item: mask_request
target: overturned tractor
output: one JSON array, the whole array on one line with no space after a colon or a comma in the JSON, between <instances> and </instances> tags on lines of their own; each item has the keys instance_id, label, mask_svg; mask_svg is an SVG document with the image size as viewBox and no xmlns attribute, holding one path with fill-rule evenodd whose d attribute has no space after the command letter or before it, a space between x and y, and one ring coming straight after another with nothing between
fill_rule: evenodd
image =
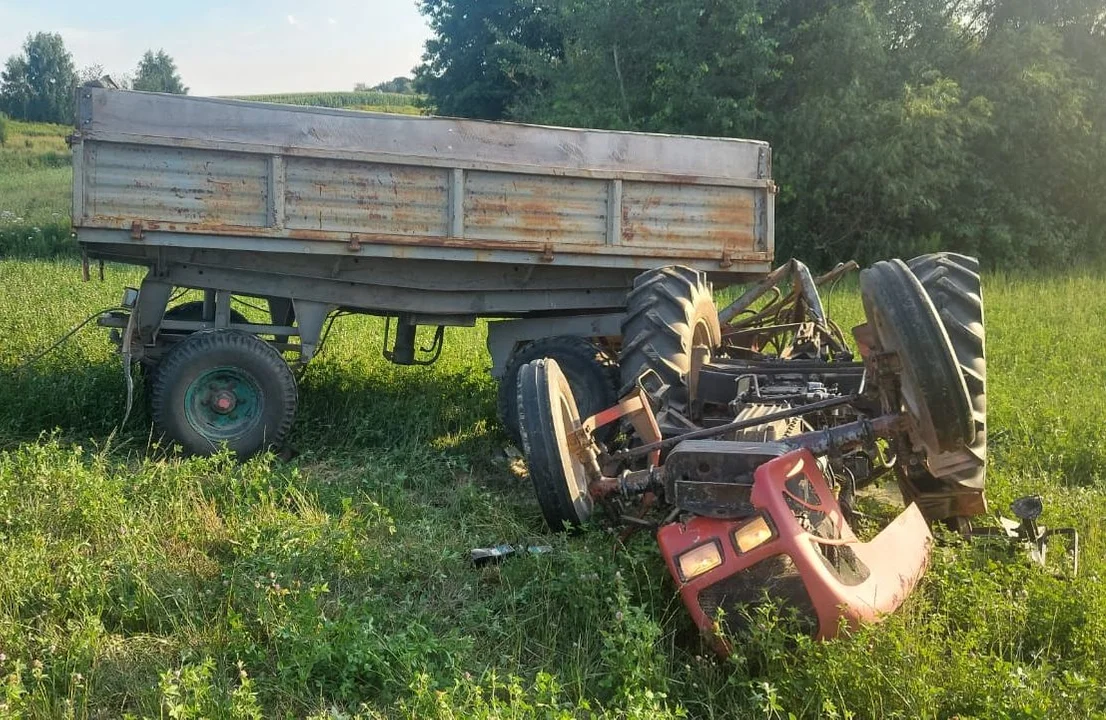
<instances>
[{"instance_id":1,"label":"overturned tractor","mask_svg":"<svg viewBox=\"0 0 1106 720\"><path fill-rule=\"evenodd\" d=\"M966 531L970 518L985 512L986 406L985 339L979 269L975 258L942 252L913 259L879 262L859 275L866 323L852 329L852 342L826 313L818 289L856 267L845 263L817 279L797 260L778 268L719 313L704 274L684 267L665 267L639 275L628 298L619 353L620 401L585 417L579 408L598 406L590 388L609 365L562 367L557 356L535 359L518 369L516 422L544 519L555 530L587 523L597 505L626 527L653 529L665 561L695 622L725 650L723 627L736 630L747 615L742 609L765 596L792 609L816 637L831 638L842 627L875 620L900 606L926 568L932 538L927 525L940 521ZM856 492L889 474L896 477L906 509L870 542L861 542L852 530Z\"/></svg>"}]
</instances>

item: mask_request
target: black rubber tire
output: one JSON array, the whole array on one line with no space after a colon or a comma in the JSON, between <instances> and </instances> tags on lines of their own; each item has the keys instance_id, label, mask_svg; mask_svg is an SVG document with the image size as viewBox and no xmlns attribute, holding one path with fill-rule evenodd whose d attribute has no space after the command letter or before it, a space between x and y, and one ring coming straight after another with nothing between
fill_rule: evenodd
<instances>
[{"instance_id":1,"label":"black rubber tire","mask_svg":"<svg viewBox=\"0 0 1106 720\"><path fill-rule=\"evenodd\" d=\"M200 330L176 345L159 364L153 377L151 388L151 410L155 430L158 435L180 445L187 454L209 455L219 450L223 440L216 442L204 434L190 422L185 411L186 393L190 384L204 373L215 368L229 367L248 376L260 391L260 413L257 421L238 435L225 439L226 444L242 460L270 447L282 445L293 424L298 398L295 377L281 355L267 343L243 330Z\"/></svg>"},{"instance_id":2,"label":"black rubber tire","mask_svg":"<svg viewBox=\"0 0 1106 720\"><path fill-rule=\"evenodd\" d=\"M568 434L571 430L570 422L580 420L570 385L554 359L542 358L523 365L519 370L517 388L518 417L523 450L526 457L529 473L541 511L549 528L558 531L577 527L586 522L592 513L594 505L588 491L585 465L571 455L568 445Z\"/></svg>"},{"instance_id":3,"label":"black rubber tire","mask_svg":"<svg viewBox=\"0 0 1106 720\"><path fill-rule=\"evenodd\" d=\"M696 343L708 344L712 352L721 344L721 332L717 309L713 301L711 286L704 273L683 266L671 266L648 271L638 276L627 298L626 312L621 326L623 342L619 358L621 382L620 397L632 391L641 375L651 369L670 387L684 387L690 367L691 350Z\"/></svg>"},{"instance_id":4,"label":"black rubber tire","mask_svg":"<svg viewBox=\"0 0 1106 720\"><path fill-rule=\"evenodd\" d=\"M876 349L896 353L899 360L899 382L904 406L911 420L913 440L924 448L927 457L950 452L960 452L975 440L975 428L968 392L947 333L933 305L921 284L903 261L896 260L878 262L860 274L861 293L866 316L879 345Z\"/></svg>"},{"instance_id":5,"label":"black rubber tire","mask_svg":"<svg viewBox=\"0 0 1106 720\"><path fill-rule=\"evenodd\" d=\"M976 439L951 458L944 458L940 464L959 468L947 473L935 472L936 477L953 481L964 486L981 490L984 486L987 448L986 417L986 362L984 310L978 259L963 255L944 252L917 257L907 263L929 296L947 332L969 394Z\"/></svg>"},{"instance_id":6,"label":"black rubber tire","mask_svg":"<svg viewBox=\"0 0 1106 720\"><path fill-rule=\"evenodd\" d=\"M537 359L554 358L567 379L578 405L581 417L586 418L618 403L617 386L617 366L609 356L597 346L583 337L559 336L539 339L525 345L510 356L497 392L497 412L502 425L514 442L522 446L518 420L518 378L520 368ZM614 424L598 430L601 440L608 436L614 428Z\"/></svg>"},{"instance_id":7,"label":"black rubber tire","mask_svg":"<svg viewBox=\"0 0 1106 720\"><path fill-rule=\"evenodd\" d=\"M162 320L191 321L201 321L203 317L203 301L198 300L182 303L166 310ZM238 310L231 308L230 313L230 323L245 324L250 321ZM163 330L158 333L176 335L191 334L185 331Z\"/></svg>"}]
</instances>

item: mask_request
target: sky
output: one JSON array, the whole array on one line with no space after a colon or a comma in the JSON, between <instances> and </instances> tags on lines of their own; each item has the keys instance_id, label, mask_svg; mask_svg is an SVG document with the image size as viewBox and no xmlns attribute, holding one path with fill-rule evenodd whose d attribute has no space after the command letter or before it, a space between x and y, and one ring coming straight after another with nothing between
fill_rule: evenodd
<instances>
[{"instance_id":1,"label":"sky","mask_svg":"<svg viewBox=\"0 0 1106 720\"><path fill-rule=\"evenodd\" d=\"M220 95L315 91L351 90L359 81L371 86L399 75L408 75L419 60L430 30L412 0L96 0L0 0L0 62L19 52L28 34L40 31L60 32L78 69L100 63L112 77L133 72L144 51L163 49L175 59L182 79L192 95Z\"/></svg>"}]
</instances>

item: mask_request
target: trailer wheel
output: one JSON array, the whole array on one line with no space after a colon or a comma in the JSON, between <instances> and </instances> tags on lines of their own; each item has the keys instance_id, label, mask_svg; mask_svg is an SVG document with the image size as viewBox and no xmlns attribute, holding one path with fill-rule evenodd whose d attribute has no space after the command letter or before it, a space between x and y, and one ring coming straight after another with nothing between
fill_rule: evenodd
<instances>
[{"instance_id":1,"label":"trailer wheel","mask_svg":"<svg viewBox=\"0 0 1106 720\"><path fill-rule=\"evenodd\" d=\"M203 321L203 301L189 301L167 309L162 320L189 321ZM153 391L152 384L161 358L156 356L153 358L147 357L142 360L142 382L144 387L147 409L152 416L151 400ZM195 331L172 330L159 330L159 336L170 336L177 337L190 335ZM232 308L230 314L230 322L235 323L249 323L243 314Z\"/></svg>"},{"instance_id":2,"label":"trailer wheel","mask_svg":"<svg viewBox=\"0 0 1106 720\"><path fill-rule=\"evenodd\" d=\"M918 257L907 263L929 296L947 332L969 394L975 431L975 440L957 452L930 462L930 470L935 477L955 483L967 489L981 493L984 487L987 446L986 419L986 365L984 311L978 259L954 253L935 253ZM983 502L976 502L975 509L982 513Z\"/></svg>"},{"instance_id":3,"label":"trailer wheel","mask_svg":"<svg viewBox=\"0 0 1106 720\"><path fill-rule=\"evenodd\" d=\"M574 336L560 336L539 339L527 344L510 356L497 392L497 410L501 423L515 443L522 445L518 417L518 382L520 368L533 361L544 357L556 360L577 401L581 416L585 418L617 404L617 367L608 355L586 338ZM599 429L600 433L612 430L613 426Z\"/></svg>"},{"instance_id":4,"label":"trailer wheel","mask_svg":"<svg viewBox=\"0 0 1106 720\"><path fill-rule=\"evenodd\" d=\"M672 387L684 386L691 367L691 350L698 345L708 346L713 352L721 343L721 332L717 309L713 301L711 287L704 274L688 267L672 266L648 271L638 276L627 298L626 312L622 324L623 343L619 358L621 381L620 395L624 396L633 390L640 376L648 370L656 372L663 382Z\"/></svg>"},{"instance_id":5,"label":"trailer wheel","mask_svg":"<svg viewBox=\"0 0 1106 720\"><path fill-rule=\"evenodd\" d=\"M899 392L904 410L911 421L911 432L915 441L926 449L926 457L936 457L944 453L961 451L975 440L975 427L968 392L947 333L931 301L917 278L901 260L881 261L862 272L860 278L861 292L865 313L876 337L879 351L896 355Z\"/></svg>"},{"instance_id":6,"label":"trailer wheel","mask_svg":"<svg viewBox=\"0 0 1106 720\"><path fill-rule=\"evenodd\" d=\"M569 382L554 359L542 358L523 365L519 371L517 387L518 418L523 448L531 478L540 508L548 526L555 531L582 525L593 512L593 501L588 491L588 471L598 471L593 449L584 447L575 456L570 448L570 434L579 426L580 418Z\"/></svg>"},{"instance_id":7,"label":"trailer wheel","mask_svg":"<svg viewBox=\"0 0 1106 720\"><path fill-rule=\"evenodd\" d=\"M297 387L291 369L276 350L255 336L238 330L207 330L194 333L174 347L159 365L152 380L151 406L154 425L159 434L179 444L190 454L208 455L217 451L224 442L241 460L284 441L291 427L297 404Z\"/></svg>"}]
</instances>

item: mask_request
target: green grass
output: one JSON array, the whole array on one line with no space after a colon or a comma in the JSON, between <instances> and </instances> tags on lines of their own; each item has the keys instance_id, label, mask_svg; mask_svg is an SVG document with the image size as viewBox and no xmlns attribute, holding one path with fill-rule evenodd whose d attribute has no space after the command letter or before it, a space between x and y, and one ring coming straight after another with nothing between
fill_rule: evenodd
<instances>
[{"instance_id":1,"label":"green grass","mask_svg":"<svg viewBox=\"0 0 1106 720\"><path fill-rule=\"evenodd\" d=\"M112 305L122 285L138 282L138 273L109 266L106 282L81 283L72 261L6 260L0 268L0 574L0 669L8 710L28 717L145 715L222 716L576 717L592 711L616 716L775 717L1102 717L1106 701L1106 588L1102 586L1105 447L1095 431L1106 424L1103 366L1095 360L1106 340L1104 284L1097 278L1028 279L987 276L992 455L988 493L997 511L1022 492L1044 494L1047 525L1076 524L1084 540L1081 576L1068 580L1058 552L1048 571L996 549L942 545L919 591L888 622L840 642L816 644L790 635L786 622L767 616L730 662L716 661L695 635L649 537L640 534L621 553L601 526L571 539L547 535L530 490L503 459L482 328L451 330L442 362L429 369L393 367L379 356L382 325L372 318L344 318L302 384L302 405L292 443L300 454L288 464L267 457L239 466L223 458L189 461L153 445L142 403L122 430L124 379L104 333L91 328L30 369L16 369L20 359L98 307ZM476 570L464 560L470 547L520 539L554 544L555 553ZM848 288L828 297L830 310L846 322L860 317L856 292Z\"/></svg>"},{"instance_id":2,"label":"green grass","mask_svg":"<svg viewBox=\"0 0 1106 720\"><path fill-rule=\"evenodd\" d=\"M67 126L9 121L6 142L0 146L0 256L9 255L47 256L72 253L77 246L70 240L71 157L64 138L73 130Z\"/></svg>"}]
</instances>

